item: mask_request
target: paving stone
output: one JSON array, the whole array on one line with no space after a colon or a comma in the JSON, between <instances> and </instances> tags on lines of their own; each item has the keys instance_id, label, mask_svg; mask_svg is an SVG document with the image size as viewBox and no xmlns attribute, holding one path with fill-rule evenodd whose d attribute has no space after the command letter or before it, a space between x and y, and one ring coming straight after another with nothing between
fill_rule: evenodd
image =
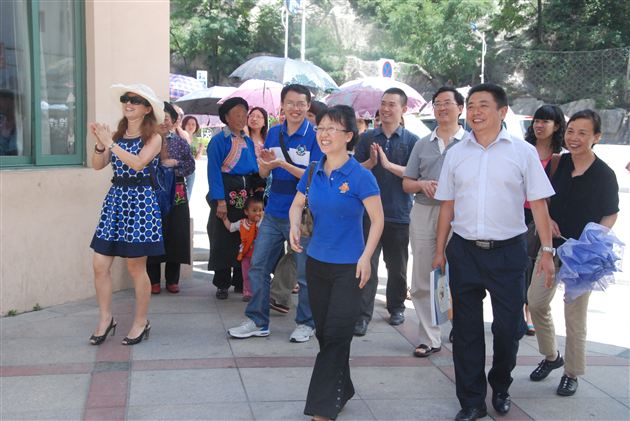
<instances>
[{"instance_id":1,"label":"paving stone","mask_svg":"<svg viewBox=\"0 0 630 421\"><path fill-rule=\"evenodd\" d=\"M98 323L98 315L90 316L61 315L55 313L56 316L33 322L28 322L28 328L23 324L17 324L10 326L3 326L2 333L2 338L10 340L32 338L47 342L49 338L62 337L75 337L80 336L86 343Z\"/></svg>"},{"instance_id":2,"label":"paving stone","mask_svg":"<svg viewBox=\"0 0 630 421\"><path fill-rule=\"evenodd\" d=\"M587 367L586 373L582 378L609 395L620 400L630 406L630 366L612 367L598 366L600 367ZM579 382L581 387L583 382Z\"/></svg>"},{"instance_id":3,"label":"paving stone","mask_svg":"<svg viewBox=\"0 0 630 421\"><path fill-rule=\"evenodd\" d=\"M351 374L354 386L361 398L365 400L381 399L386 400L408 400L432 398L441 398L455 396L455 385L439 369L432 367L358 367L352 369Z\"/></svg>"},{"instance_id":4,"label":"paving stone","mask_svg":"<svg viewBox=\"0 0 630 421\"><path fill-rule=\"evenodd\" d=\"M84 336L55 337L47 338L44 344L41 338L15 338L3 340L0 361L0 365L18 365L62 363L87 362L93 362L97 351L97 347L90 345L88 340L89 336L89 330L88 334Z\"/></svg>"},{"instance_id":5,"label":"paving stone","mask_svg":"<svg viewBox=\"0 0 630 421\"><path fill-rule=\"evenodd\" d=\"M262 402L252 402L251 406L256 420L266 421L277 420L307 420L308 418L303 414L305 401L284 401ZM337 418L341 421L366 421L375 419L367 405L360 399L352 398L346 405Z\"/></svg>"},{"instance_id":6,"label":"paving stone","mask_svg":"<svg viewBox=\"0 0 630 421\"><path fill-rule=\"evenodd\" d=\"M546 398L524 398L515 399L515 403L535 420L543 421L548 420L588 420L627 421L630 417L630 408L610 399L603 398L601 399L585 397L578 388L577 394L572 397L564 397L556 396L555 392L548 394Z\"/></svg>"},{"instance_id":7,"label":"paving stone","mask_svg":"<svg viewBox=\"0 0 630 421\"><path fill-rule=\"evenodd\" d=\"M304 400L307 394L310 378L312 371L311 367L282 367L278 368L244 368L240 369L240 374L248 396L249 400L253 402L270 401L291 401Z\"/></svg>"},{"instance_id":8,"label":"paving stone","mask_svg":"<svg viewBox=\"0 0 630 421\"><path fill-rule=\"evenodd\" d=\"M18 420L30 421L35 420L79 420L83 419L83 408L71 408L73 409L53 410L27 411L11 412L6 412L2 411L0 417L3 421Z\"/></svg>"},{"instance_id":9,"label":"paving stone","mask_svg":"<svg viewBox=\"0 0 630 421\"><path fill-rule=\"evenodd\" d=\"M27 411L31 412L44 411L65 411L71 409L83 409L87 397L90 378L90 374L73 374L71 375L51 375L16 377L0 377L0 408L0 419L9 419L9 414Z\"/></svg>"},{"instance_id":10,"label":"paving stone","mask_svg":"<svg viewBox=\"0 0 630 421\"><path fill-rule=\"evenodd\" d=\"M151 317L156 317L152 315L163 313L175 313L179 314L198 313L213 313L216 321L216 309L214 305L210 305L211 298L207 297L193 296L187 296L184 294L172 294L163 289L161 294L152 296L150 307L150 313Z\"/></svg>"},{"instance_id":11,"label":"paving stone","mask_svg":"<svg viewBox=\"0 0 630 421\"><path fill-rule=\"evenodd\" d=\"M235 420L253 420L252 411L247 403L216 403L175 405L167 403L167 399L163 398L163 405L139 406L130 406L128 410L127 420L214 420L218 421Z\"/></svg>"},{"instance_id":12,"label":"paving stone","mask_svg":"<svg viewBox=\"0 0 630 421\"><path fill-rule=\"evenodd\" d=\"M302 343L293 343L289 342L289 337L293 329L281 331L277 331L272 328L270 337L255 337L244 339L229 338L229 344L235 357L276 357L280 356L295 357L314 357L319 350L318 341L313 336L308 342Z\"/></svg>"},{"instance_id":13,"label":"paving stone","mask_svg":"<svg viewBox=\"0 0 630 421\"><path fill-rule=\"evenodd\" d=\"M151 332L150 339L135 347L133 351L133 360L140 360L181 359L189 359L219 357L231 357L232 353L223 332L200 331L192 333L169 334L152 328Z\"/></svg>"},{"instance_id":14,"label":"paving stone","mask_svg":"<svg viewBox=\"0 0 630 421\"><path fill-rule=\"evenodd\" d=\"M453 394L452 398L445 397L428 399L383 400L377 399L364 401L374 415L377 420L405 421L420 420L452 420L460 409L459 403Z\"/></svg>"},{"instance_id":15,"label":"paving stone","mask_svg":"<svg viewBox=\"0 0 630 421\"><path fill-rule=\"evenodd\" d=\"M390 327L389 332L381 333L371 332L362 337L354 337L351 344L351 356L410 356L413 352L413 346L402 336Z\"/></svg>"},{"instance_id":16,"label":"paving stone","mask_svg":"<svg viewBox=\"0 0 630 421\"><path fill-rule=\"evenodd\" d=\"M146 406L164 404L167 398L169 404L178 405L235 402L245 402L246 398L242 384L236 369L198 369L194 370L164 370L131 372L129 406Z\"/></svg>"}]
</instances>

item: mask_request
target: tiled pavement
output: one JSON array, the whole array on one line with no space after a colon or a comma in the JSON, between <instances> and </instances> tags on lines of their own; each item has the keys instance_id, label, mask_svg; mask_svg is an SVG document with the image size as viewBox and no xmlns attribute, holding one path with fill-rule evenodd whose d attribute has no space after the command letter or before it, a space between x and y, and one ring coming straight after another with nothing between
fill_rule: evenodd
<instances>
[{"instance_id":1,"label":"tiled pavement","mask_svg":"<svg viewBox=\"0 0 630 421\"><path fill-rule=\"evenodd\" d=\"M87 339L96 322L97 312L94 300L79 301L1 320L0 419L104 419L113 420L128 419L297 420L308 419L302 412L312 366L317 349L316 340L303 344L289 343L288 338L294 326L293 311L288 315L272 314L272 336L245 340L226 339L225 330L242 321L244 304L235 293L227 301L217 301L211 294L208 274L199 267L193 280L183 282L180 295L161 294L153 297L150 313L152 328L150 339L133 348L119 345L131 322L133 299L132 290L115 293L114 304L118 333L99 347L89 345ZM357 393L338 420L430 420L453 419L458 409L450 347L446 340L447 328L443 332L446 345L441 352L427 359L414 358L411 353L416 337L414 312L409 308L406 323L396 330L386 323L383 303L379 301L368 334L353 341L351 368ZM555 371L548 380L534 385L527 376L541 358L537 353L535 339L527 338L522 341L511 391L514 403L511 411L503 420L538 419L567 419L630 420L630 349L599 343L588 343L588 374L581 380L577 396L562 399L554 393L561 373ZM491 410L491 417L500 418Z\"/></svg>"}]
</instances>

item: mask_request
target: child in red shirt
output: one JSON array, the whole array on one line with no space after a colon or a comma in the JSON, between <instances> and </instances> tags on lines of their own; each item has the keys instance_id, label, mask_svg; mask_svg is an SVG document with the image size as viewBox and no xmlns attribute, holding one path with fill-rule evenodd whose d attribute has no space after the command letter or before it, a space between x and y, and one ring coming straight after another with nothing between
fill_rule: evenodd
<instances>
[{"instance_id":1,"label":"child in red shirt","mask_svg":"<svg viewBox=\"0 0 630 421\"><path fill-rule=\"evenodd\" d=\"M249 269L251 265L251 258L253 254L254 246L254 242L258 232L258 228L264 215L263 206L263 198L255 195L248 198L245 203L244 212L246 217L231 224L226 215L223 219L226 228L231 232L239 231L241 240L237 260L241 262L243 281L243 301L248 302L252 297L249 278Z\"/></svg>"}]
</instances>

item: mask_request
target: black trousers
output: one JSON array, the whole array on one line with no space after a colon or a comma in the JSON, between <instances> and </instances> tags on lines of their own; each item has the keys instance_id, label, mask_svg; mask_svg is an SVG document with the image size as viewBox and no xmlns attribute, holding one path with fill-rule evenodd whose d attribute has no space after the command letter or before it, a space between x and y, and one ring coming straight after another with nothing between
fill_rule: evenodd
<instances>
[{"instance_id":1,"label":"black trousers","mask_svg":"<svg viewBox=\"0 0 630 421\"><path fill-rule=\"evenodd\" d=\"M359 282L356 278L356 264L335 264L325 263L308 257L306 263L306 277L308 285L309 299L320 349L315 361L307 397L304 414L324 416L334 420L341 409L354 394L354 388L350 377L349 358L355 323L359 314L360 293Z\"/></svg>"},{"instance_id":2,"label":"black trousers","mask_svg":"<svg viewBox=\"0 0 630 421\"><path fill-rule=\"evenodd\" d=\"M485 343L483 313L483 301L487 290L490 294L493 312L492 332L493 336L493 361L487 379L495 393L507 392L512 381L511 372L515 366L519 343L525 331L522 311L524 300L525 267L527 262L527 250L524 236L516 242L505 246L489 250L482 249L454 233L446 249L446 256L449 263L450 286L453 302L453 331L454 335L453 352L457 396L463 408L480 407L484 405L487 388L485 369Z\"/></svg>"},{"instance_id":3,"label":"black trousers","mask_svg":"<svg viewBox=\"0 0 630 421\"><path fill-rule=\"evenodd\" d=\"M378 284L378 268L380 256L382 251L388 274L386 290L387 310L391 313L405 310L404 304L407 293L407 271L409 236L409 224L385 222L383 232L371 260L371 275L369 281L361 291L361 301L360 320L371 321ZM364 239L368 238L370 223L368 218L364 218L363 224L364 228Z\"/></svg>"},{"instance_id":4,"label":"black trousers","mask_svg":"<svg viewBox=\"0 0 630 421\"><path fill-rule=\"evenodd\" d=\"M220 289L229 289L230 285L234 286L235 290L239 289L242 290L243 286L242 270L239 262L237 265L231 268L229 267L225 269L216 270L213 278L213 285Z\"/></svg>"},{"instance_id":5,"label":"black trousers","mask_svg":"<svg viewBox=\"0 0 630 421\"><path fill-rule=\"evenodd\" d=\"M178 284L180 277L180 263L166 262L165 265L165 276L166 284ZM161 275L161 271L160 262L147 262L147 272L150 279L152 285L155 284L160 284Z\"/></svg>"}]
</instances>

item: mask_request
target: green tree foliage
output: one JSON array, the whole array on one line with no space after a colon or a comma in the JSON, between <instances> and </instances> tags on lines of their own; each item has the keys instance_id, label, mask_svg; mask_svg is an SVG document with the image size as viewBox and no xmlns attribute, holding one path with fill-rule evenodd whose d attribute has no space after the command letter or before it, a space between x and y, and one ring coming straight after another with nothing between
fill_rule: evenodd
<instances>
[{"instance_id":1,"label":"green tree foliage","mask_svg":"<svg viewBox=\"0 0 630 421\"><path fill-rule=\"evenodd\" d=\"M361 16L374 22L381 29L373 41L379 50L388 52L387 56L396 60L419 64L436 76L458 83L470 83L474 74L478 73L480 44L470 30L470 22L481 22L494 11L494 2L490 0L446 0L442 1L420 0L397 1L393 0L350 0L353 6Z\"/></svg>"},{"instance_id":2,"label":"green tree foliage","mask_svg":"<svg viewBox=\"0 0 630 421\"><path fill-rule=\"evenodd\" d=\"M180 60L182 64L182 72L190 74L197 68L194 64L197 59L209 70L209 85L218 84L221 76L227 74L244 62L247 56L251 51L251 30L250 11L256 4L255 0L173 0L171 4L172 8L171 17L171 50L176 60Z\"/></svg>"},{"instance_id":3,"label":"green tree foliage","mask_svg":"<svg viewBox=\"0 0 630 421\"><path fill-rule=\"evenodd\" d=\"M492 18L493 28L497 31L504 31L515 36L510 38L515 47L531 46L537 49L545 49L563 51L581 51L624 47L630 45L630 30L627 25L630 14L630 1L608 0L532 0L525 1L500 0L498 13Z\"/></svg>"}]
</instances>

